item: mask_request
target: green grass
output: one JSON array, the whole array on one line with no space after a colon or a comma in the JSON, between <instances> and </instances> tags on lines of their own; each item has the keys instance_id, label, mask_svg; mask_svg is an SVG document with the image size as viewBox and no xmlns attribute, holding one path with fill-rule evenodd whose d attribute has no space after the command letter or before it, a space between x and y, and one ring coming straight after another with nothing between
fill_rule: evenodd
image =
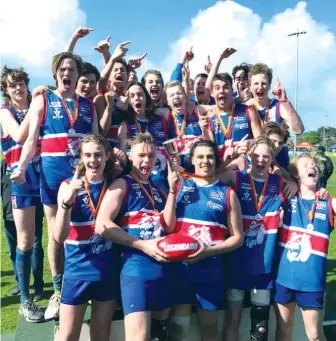
<instances>
[{"instance_id":1,"label":"green grass","mask_svg":"<svg viewBox=\"0 0 336 341\"><path fill-rule=\"evenodd\" d=\"M10 292L13 288L15 284L11 263L9 258L7 245L3 227L2 225L0 234L1 238L1 326L0 333L11 333L15 331L19 304L19 296L10 296ZM327 300L328 310L336 311L336 232L332 233L329 249L329 254L327 280ZM52 288L51 279L47 257L47 228L45 220L44 225L43 244L45 252L44 267L44 278L46 290L44 296L44 300L38 303L42 305L46 305L52 293ZM328 183L328 189L332 197L336 197L336 156L328 155L332 158L335 166L335 170Z\"/></svg>"}]
</instances>

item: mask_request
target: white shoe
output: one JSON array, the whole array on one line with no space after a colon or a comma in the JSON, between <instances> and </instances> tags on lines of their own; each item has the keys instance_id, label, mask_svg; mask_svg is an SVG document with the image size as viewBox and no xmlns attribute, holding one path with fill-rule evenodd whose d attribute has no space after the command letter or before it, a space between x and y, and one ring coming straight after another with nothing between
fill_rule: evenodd
<instances>
[{"instance_id":1,"label":"white shoe","mask_svg":"<svg viewBox=\"0 0 336 341\"><path fill-rule=\"evenodd\" d=\"M49 300L49 303L44 315L45 320L49 320L58 318L59 317L60 303L60 294L55 294L57 293L53 294Z\"/></svg>"}]
</instances>

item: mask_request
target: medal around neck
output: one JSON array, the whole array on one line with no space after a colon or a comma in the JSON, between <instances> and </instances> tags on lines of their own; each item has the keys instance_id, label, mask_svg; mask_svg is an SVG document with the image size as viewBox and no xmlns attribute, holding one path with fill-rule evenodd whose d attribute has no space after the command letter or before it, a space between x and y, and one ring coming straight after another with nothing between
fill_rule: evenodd
<instances>
[{"instance_id":1,"label":"medal around neck","mask_svg":"<svg viewBox=\"0 0 336 341\"><path fill-rule=\"evenodd\" d=\"M68 133L72 135L75 134L75 129L71 128L68 130Z\"/></svg>"}]
</instances>

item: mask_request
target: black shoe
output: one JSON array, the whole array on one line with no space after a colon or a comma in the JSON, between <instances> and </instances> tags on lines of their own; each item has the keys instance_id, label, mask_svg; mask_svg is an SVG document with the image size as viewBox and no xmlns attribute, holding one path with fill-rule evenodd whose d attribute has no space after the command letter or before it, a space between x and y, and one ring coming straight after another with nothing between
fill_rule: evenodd
<instances>
[{"instance_id":1,"label":"black shoe","mask_svg":"<svg viewBox=\"0 0 336 341\"><path fill-rule=\"evenodd\" d=\"M20 290L18 286L15 286L11 292L10 294L14 296L14 295L18 295L20 292Z\"/></svg>"}]
</instances>

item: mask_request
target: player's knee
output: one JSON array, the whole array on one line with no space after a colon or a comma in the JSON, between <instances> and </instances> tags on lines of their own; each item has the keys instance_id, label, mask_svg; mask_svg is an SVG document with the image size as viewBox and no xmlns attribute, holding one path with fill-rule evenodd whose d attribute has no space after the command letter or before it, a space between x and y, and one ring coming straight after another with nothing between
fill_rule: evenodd
<instances>
[{"instance_id":1,"label":"player's knee","mask_svg":"<svg viewBox=\"0 0 336 341\"><path fill-rule=\"evenodd\" d=\"M253 304L251 304L251 310L250 315L251 321L250 340L253 341L267 341L268 339L268 327L269 315L270 307L268 306L260 306Z\"/></svg>"},{"instance_id":2,"label":"player's knee","mask_svg":"<svg viewBox=\"0 0 336 341\"><path fill-rule=\"evenodd\" d=\"M318 341L322 339L318 328L317 328L310 326L307 330L306 328L306 333L309 341Z\"/></svg>"},{"instance_id":3,"label":"player's knee","mask_svg":"<svg viewBox=\"0 0 336 341\"><path fill-rule=\"evenodd\" d=\"M167 341L168 337L168 324L167 320L159 320L152 318L151 321L151 338L150 336L151 341Z\"/></svg>"},{"instance_id":4,"label":"player's knee","mask_svg":"<svg viewBox=\"0 0 336 341\"><path fill-rule=\"evenodd\" d=\"M169 341L180 341L184 340L187 336L191 321L191 317L189 316L174 316L169 319Z\"/></svg>"}]
</instances>

